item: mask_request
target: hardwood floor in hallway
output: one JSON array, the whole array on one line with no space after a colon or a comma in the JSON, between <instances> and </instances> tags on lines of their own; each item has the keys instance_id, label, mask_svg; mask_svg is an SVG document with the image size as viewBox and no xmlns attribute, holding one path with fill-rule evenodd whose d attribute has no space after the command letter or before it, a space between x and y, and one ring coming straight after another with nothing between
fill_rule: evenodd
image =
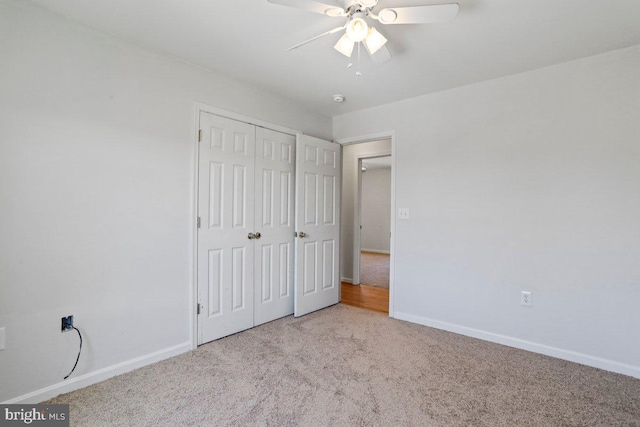
<instances>
[{"instance_id":1,"label":"hardwood floor in hallway","mask_svg":"<svg viewBox=\"0 0 640 427\"><path fill-rule=\"evenodd\" d=\"M389 289L364 285L355 285L344 282L342 282L341 293L341 303L384 313L388 313L389 301Z\"/></svg>"}]
</instances>

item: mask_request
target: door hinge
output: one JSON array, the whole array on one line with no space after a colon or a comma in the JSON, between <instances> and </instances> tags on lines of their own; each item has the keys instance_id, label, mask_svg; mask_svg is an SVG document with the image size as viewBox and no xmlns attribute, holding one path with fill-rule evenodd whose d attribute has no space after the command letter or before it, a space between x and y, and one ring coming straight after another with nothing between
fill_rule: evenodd
<instances>
[{"instance_id":1,"label":"door hinge","mask_svg":"<svg viewBox=\"0 0 640 427\"><path fill-rule=\"evenodd\" d=\"M198 130L198 142L201 142L202 140L202 130Z\"/></svg>"},{"instance_id":2,"label":"door hinge","mask_svg":"<svg viewBox=\"0 0 640 427\"><path fill-rule=\"evenodd\" d=\"M201 305L199 302L197 305L197 314L199 315L201 312Z\"/></svg>"},{"instance_id":3,"label":"door hinge","mask_svg":"<svg viewBox=\"0 0 640 427\"><path fill-rule=\"evenodd\" d=\"M199 229L201 226L201 218L199 217L197 217L197 228Z\"/></svg>"}]
</instances>

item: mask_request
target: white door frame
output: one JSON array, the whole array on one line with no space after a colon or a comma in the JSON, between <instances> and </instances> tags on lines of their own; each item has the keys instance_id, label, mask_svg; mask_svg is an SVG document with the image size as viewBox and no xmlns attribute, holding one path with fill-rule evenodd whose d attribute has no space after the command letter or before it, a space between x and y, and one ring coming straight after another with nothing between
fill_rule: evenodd
<instances>
[{"instance_id":1,"label":"white door frame","mask_svg":"<svg viewBox=\"0 0 640 427\"><path fill-rule=\"evenodd\" d=\"M374 141L386 139L391 139L391 159L392 163L391 178L391 226L390 253L389 302L389 316L394 318L394 300L395 288L394 284L395 262L395 253L396 203L395 189L396 163L396 130L390 130L378 133L337 139L335 141L344 146L354 144ZM354 234L358 234L358 250L360 245L359 228L359 202L355 208L358 220L357 229L354 230ZM358 270L353 273L359 280L359 252L358 255ZM371 154L367 154L362 157L380 157L380 155ZM358 182L360 183L361 173L359 169L359 178ZM354 253L356 247L354 240ZM381 156L390 155L386 153Z\"/></svg>"},{"instance_id":2,"label":"white door frame","mask_svg":"<svg viewBox=\"0 0 640 427\"><path fill-rule=\"evenodd\" d=\"M195 102L195 126L192 138L194 144L193 169L193 184L191 213L192 221L192 228L191 271L190 302L189 316L191 320L190 333L191 349L195 350L198 345L197 333L198 321L197 306L198 302L197 281L198 228L197 223L198 214L199 170L199 145L200 113L203 112L254 125L294 136L301 132L301 131L278 125L241 114L211 106L203 103Z\"/></svg>"}]
</instances>

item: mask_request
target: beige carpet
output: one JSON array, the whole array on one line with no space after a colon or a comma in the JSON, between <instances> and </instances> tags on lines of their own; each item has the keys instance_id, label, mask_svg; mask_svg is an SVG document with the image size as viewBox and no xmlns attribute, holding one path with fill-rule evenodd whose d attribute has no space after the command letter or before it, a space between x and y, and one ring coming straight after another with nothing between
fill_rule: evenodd
<instances>
[{"instance_id":1,"label":"beige carpet","mask_svg":"<svg viewBox=\"0 0 640 427\"><path fill-rule=\"evenodd\" d=\"M360 284L362 284L389 289L389 273L390 255L363 251L360 258Z\"/></svg>"},{"instance_id":2,"label":"beige carpet","mask_svg":"<svg viewBox=\"0 0 640 427\"><path fill-rule=\"evenodd\" d=\"M196 350L54 399L49 403L70 403L72 426L218 426L222 425L307 426L558 426L640 426L640 380L543 356L392 319L384 315L356 308L338 305L297 319L288 317L200 347Z\"/></svg>"}]
</instances>

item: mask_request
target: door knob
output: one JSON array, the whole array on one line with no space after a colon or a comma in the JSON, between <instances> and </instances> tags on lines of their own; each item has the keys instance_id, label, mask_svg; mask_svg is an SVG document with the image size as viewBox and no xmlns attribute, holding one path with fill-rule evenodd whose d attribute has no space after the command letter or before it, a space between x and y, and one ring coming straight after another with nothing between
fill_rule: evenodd
<instances>
[{"instance_id":1,"label":"door knob","mask_svg":"<svg viewBox=\"0 0 640 427\"><path fill-rule=\"evenodd\" d=\"M249 240L256 238L256 235L253 233L249 233L248 235L248 239L251 239Z\"/></svg>"},{"instance_id":2,"label":"door knob","mask_svg":"<svg viewBox=\"0 0 640 427\"><path fill-rule=\"evenodd\" d=\"M258 232L254 234L255 239L259 239L261 238L261 234L262 233Z\"/></svg>"},{"instance_id":3,"label":"door knob","mask_svg":"<svg viewBox=\"0 0 640 427\"><path fill-rule=\"evenodd\" d=\"M298 235L298 237L302 238L307 237L307 234L303 232L299 232Z\"/></svg>"}]
</instances>

